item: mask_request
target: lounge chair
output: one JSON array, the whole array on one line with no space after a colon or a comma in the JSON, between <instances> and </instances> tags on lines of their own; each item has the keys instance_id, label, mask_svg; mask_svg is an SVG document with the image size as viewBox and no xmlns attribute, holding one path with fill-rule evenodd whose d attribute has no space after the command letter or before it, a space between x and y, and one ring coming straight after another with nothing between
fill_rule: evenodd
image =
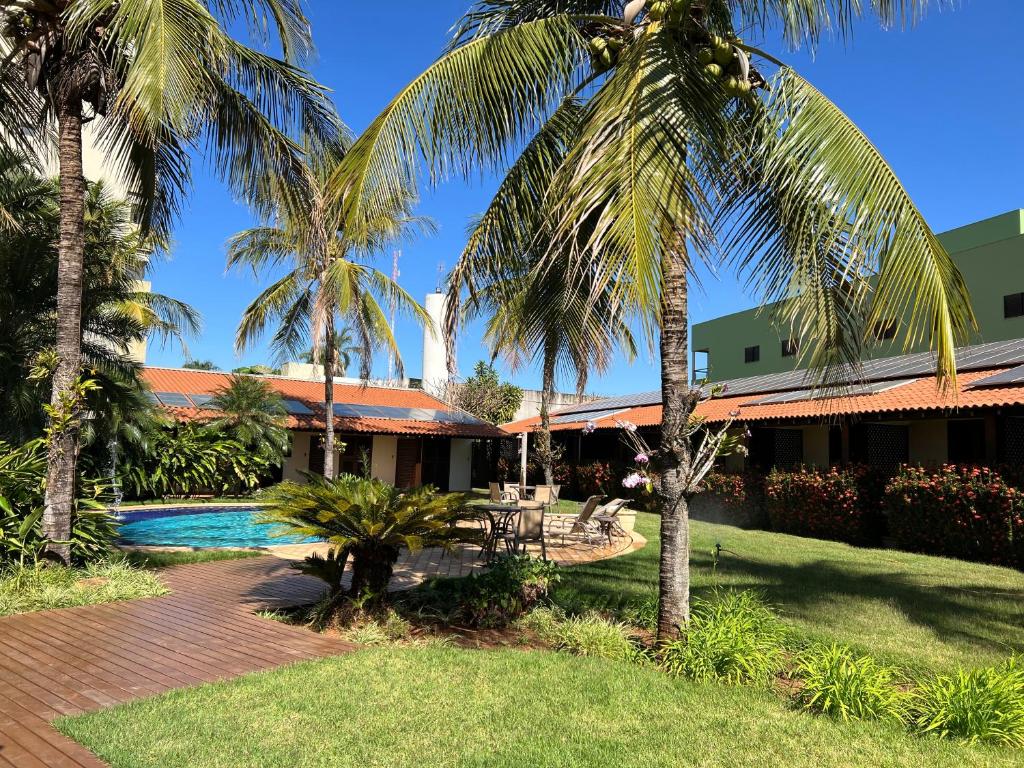
<instances>
[{"instance_id":1,"label":"lounge chair","mask_svg":"<svg viewBox=\"0 0 1024 768\"><path fill-rule=\"evenodd\" d=\"M494 503L514 502L519 500L518 492L511 490L504 490L498 482L489 482L490 501Z\"/></svg>"},{"instance_id":2,"label":"lounge chair","mask_svg":"<svg viewBox=\"0 0 1024 768\"><path fill-rule=\"evenodd\" d=\"M553 534L561 536L563 544L567 536L578 536L590 543L595 535L599 533L599 527L591 519L593 515L603 508L598 506L603 496L599 495L593 495L586 500L577 514L561 513L548 514L549 526L549 531Z\"/></svg>"}]
</instances>

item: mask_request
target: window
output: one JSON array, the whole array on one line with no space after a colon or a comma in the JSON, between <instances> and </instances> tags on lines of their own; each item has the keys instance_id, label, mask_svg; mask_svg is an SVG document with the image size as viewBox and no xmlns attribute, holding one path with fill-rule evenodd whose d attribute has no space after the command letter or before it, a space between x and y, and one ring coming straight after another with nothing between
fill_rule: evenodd
<instances>
[{"instance_id":1,"label":"window","mask_svg":"<svg viewBox=\"0 0 1024 768\"><path fill-rule=\"evenodd\" d=\"M754 363L759 361L760 357L760 348L758 344L754 346L746 347L744 353L744 359L745 363Z\"/></svg>"},{"instance_id":2,"label":"window","mask_svg":"<svg viewBox=\"0 0 1024 768\"><path fill-rule=\"evenodd\" d=\"M795 356L799 350L799 341L796 339L788 339L782 341L781 348L781 353L783 357Z\"/></svg>"},{"instance_id":3,"label":"window","mask_svg":"<svg viewBox=\"0 0 1024 768\"><path fill-rule=\"evenodd\" d=\"M1016 293L1003 296L1004 306L1004 318L1011 318L1024 316L1024 293Z\"/></svg>"},{"instance_id":4,"label":"window","mask_svg":"<svg viewBox=\"0 0 1024 768\"><path fill-rule=\"evenodd\" d=\"M694 350L693 357L693 380L696 385L707 380L709 375L710 361L710 355L709 350Z\"/></svg>"},{"instance_id":5,"label":"window","mask_svg":"<svg viewBox=\"0 0 1024 768\"><path fill-rule=\"evenodd\" d=\"M883 322L879 321L874 328L874 334L877 340L889 340L895 337L897 329L897 323L894 321Z\"/></svg>"},{"instance_id":6,"label":"window","mask_svg":"<svg viewBox=\"0 0 1024 768\"><path fill-rule=\"evenodd\" d=\"M985 423L983 419L952 419L947 422L947 454L949 462L961 464L983 464L986 460L986 436Z\"/></svg>"}]
</instances>

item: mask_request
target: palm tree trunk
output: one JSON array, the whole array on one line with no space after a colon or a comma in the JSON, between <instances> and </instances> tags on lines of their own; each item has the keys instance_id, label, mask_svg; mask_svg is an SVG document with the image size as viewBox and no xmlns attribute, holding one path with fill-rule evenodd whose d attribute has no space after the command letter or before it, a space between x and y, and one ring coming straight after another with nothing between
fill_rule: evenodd
<instances>
[{"instance_id":1,"label":"palm tree trunk","mask_svg":"<svg viewBox=\"0 0 1024 768\"><path fill-rule=\"evenodd\" d=\"M549 410L555 384L555 354L551 344L545 347L543 366L541 400L540 409L541 429L537 436L537 454L542 466L545 484L551 485L554 481L553 470L553 454L552 449Z\"/></svg>"},{"instance_id":2,"label":"palm tree trunk","mask_svg":"<svg viewBox=\"0 0 1024 768\"><path fill-rule=\"evenodd\" d=\"M59 243L56 350L58 361L52 384L51 405L60 412L73 406L73 390L81 368L81 314L84 262L84 212L85 182L82 165L82 132L81 101L70 87L70 93L62 93L58 107L59 156ZM48 449L47 485L42 523L44 535L49 541L45 548L48 555L65 563L70 563L70 534L76 470L78 432L77 423L73 422L67 428L51 433Z\"/></svg>"},{"instance_id":3,"label":"palm tree trunk","mask_svg":"<svg viewBox=\"0 0 1024 768\"><path fill-rule=\"evenodd\" d=\"M323 474L326 479L334 479L334 455L335 451L334 418L333 406L334 402L333 362L335 352L334 319L333 310L328 314L325 324L325 337L321 359L324 368L325 408L324 465Z\"/></svg>"},{"instance_id":4,"label":"palm tree trunk","mask_svg":"<svg viewBox=\"0 0 1024 768\"><path fill-rule=\"evenodd\" d=\"M663 410L660 448L657 455L660 475L658 487L661 517L660 535L661 539L657 638L666 639L677 637L689 618L689 526L688 509L689 495L686 485L692 459L691 448L684 430L696 404L696 396L691 390L688 379L687 306L687 262L684 243L680 243L676 252L665 252L662 257L661 316L661 336L660 343Z\"/></svg>"}]
</instances>

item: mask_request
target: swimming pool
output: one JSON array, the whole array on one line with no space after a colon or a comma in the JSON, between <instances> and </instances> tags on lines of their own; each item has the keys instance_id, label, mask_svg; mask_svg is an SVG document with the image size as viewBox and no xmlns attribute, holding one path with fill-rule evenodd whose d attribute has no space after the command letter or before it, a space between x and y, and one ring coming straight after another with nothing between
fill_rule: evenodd
<instances>
[{"instance_id":1,"label":"swimming pool","mask_svg":"<svg viewBox=\"0 0 1024 768\"><path fill-rule=\"evenodd\" d=\"M278 526L255 523L254 515L259 511L258 507L192 507L133 510L123 512L118 516L122 523L118 533L123 544L142 546L230 547L260 547L311 542L316 540L293 535L279 536L270 535Z\"/></svg>"}]
</instances>

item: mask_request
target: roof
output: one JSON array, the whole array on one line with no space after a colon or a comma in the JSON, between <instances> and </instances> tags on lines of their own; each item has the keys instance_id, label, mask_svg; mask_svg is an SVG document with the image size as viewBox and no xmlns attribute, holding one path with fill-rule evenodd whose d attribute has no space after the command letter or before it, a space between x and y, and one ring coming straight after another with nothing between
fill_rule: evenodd
<instances>
[{"instance_id":1,"label":"roof","mask_svg":"<svg viewBox=\"0 0 1024 768\"><path fill-rule=\"evenodd\" d=\"M723 382L726 394L700 402L696 414L712 423L733 419L745 422L798 419L805 420L847 415L886 414L1024 405L1024 340L977 345L957 350L959 392L940 393L934 370L934 356L929 353L912 354L870 361L864 364L857 379L851 375L841 394L836 396L818 397L808 388L806 370ZM661 423L661 393L656 391L601 400L553 413L551 429L555 431L581 429L590 421L598 429L615 428L618 422L630 422L638 426L655 426ZM539 426L539 416L504 425L506 432L517 433L536 430Z\"/></svg>"},{"instance_id":2,"label":"roof","mask_svg":"<svg viewBox=\"0 0 1024 768\"><path fill-rule=\"evenodd\" d=\"M501 429L454 408L422 390L394 387L335 383L334 388L335 409L340 405L344 415L335 416L335 428L342 432L480 438L496 438L508 436ZM215 417L216 412L196 406L204 402L202 396L209 396L228 385L233 376L250 376L246 374L154 367L145 367L142 375L154 394L166 393L183 396L163 398L179 405L160 402L165 411L180 420L208 420ZM253 376L265 382L285 399L288 411L287 428L294 430L318 431L325 428L324 387L322 382L275 376ZM403 419L388 416L387 411L407 414ZM378 415L355 415L359 411Z\"/></svg>"}]
</instances>

